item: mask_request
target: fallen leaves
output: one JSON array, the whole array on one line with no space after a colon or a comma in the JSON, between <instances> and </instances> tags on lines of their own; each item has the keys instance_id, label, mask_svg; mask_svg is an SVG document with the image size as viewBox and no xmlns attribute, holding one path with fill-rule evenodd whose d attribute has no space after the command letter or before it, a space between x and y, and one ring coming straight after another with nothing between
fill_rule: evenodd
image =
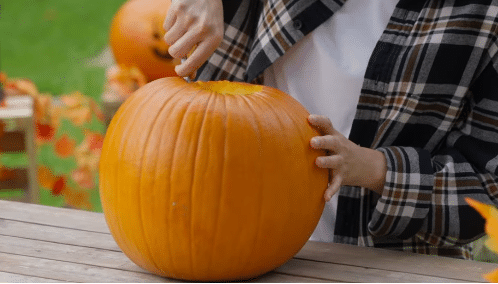
<instances>
[{"instance_id":1,"label":"fallen leaves","mask_svg":"<svg viewBox=\"0 0 498 284\"><path fill-rule=\"evenodd\" d=\"M498 253L498 209L494 206L482 203L478 201L474 200L470 198L465 198L466 202L476 210L486 221L485 227L485 231L489 238L486 241L485 245L493 252ZM498 269L482 276L488 281L491 282L498 282Z\"/></svg>"}]
</instances>

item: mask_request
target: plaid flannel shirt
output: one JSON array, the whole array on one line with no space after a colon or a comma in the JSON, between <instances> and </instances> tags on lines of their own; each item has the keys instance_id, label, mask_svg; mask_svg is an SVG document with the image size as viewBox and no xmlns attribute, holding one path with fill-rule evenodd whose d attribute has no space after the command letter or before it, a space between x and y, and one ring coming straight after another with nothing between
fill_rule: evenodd
<instances>
[{"instance_id":1,"label":"plaid flannel shirt","mask_svg":"<svg viewBox=\"0 0 498 284\"><path fill-rule=\"evenodd\" d=\"M489 204L498 204L498 0L400 0L369 61L355 118L349 139L353 142L384 152L388 167L384 191L381 196L364 188L344 187L340 189L334 241L343 243L403 250L420 253L465 258L472 257L469 243L484 234L484 221L463 199L467 196ZM291 46L338 11L346 0L228 0L224 2L226 29L224 41L199 72L198 80L226 80L259 82L262 72Z\"/></svg>"}]
</instances>

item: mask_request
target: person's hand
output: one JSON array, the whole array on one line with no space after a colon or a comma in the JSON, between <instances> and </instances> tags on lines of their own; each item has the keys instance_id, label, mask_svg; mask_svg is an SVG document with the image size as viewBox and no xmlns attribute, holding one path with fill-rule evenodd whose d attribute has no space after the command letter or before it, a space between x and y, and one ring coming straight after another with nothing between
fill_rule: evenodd
<instances>
[{"instance_id":1,"label":"person's hand","mask_svg":"<svg viewBox=\"0 0 498 284\"><path fill-rule=\"evenodd\" d=\"M191 76L195 76L196 71L213 53L222 41L224 33L223 10L222 0L173 0L169 9L163 26L166 31L164 39L170 47L168 51L171 56L175 58L183 58L188 57L185 61L175 67L176 72L180 77ZM190 55L189 53L195 48L195 49Z\"/></svg>"},{"instance_id":2,"label":"person's hand","mask_svg":"<svg viewBox=\"0 0 498 284\"><path fill-rule=\"evenodd\" d=\"M361 186L377 192L380 194L384 186L387 169L386 160L384 154L379 151L362 147L352 142L345 137L333 128L331 121L327 117L318 115L310 115L308 119L311 126L318 130L323 136L316 136L311 139L310 144L312 148L326 150L329 155L316 158L316 165L321 168L329 168L331 179L328 187L324 195L325 200L329 201L335 193L339 190L341 185L357 186Z\"/></svg>"}]
</instances>

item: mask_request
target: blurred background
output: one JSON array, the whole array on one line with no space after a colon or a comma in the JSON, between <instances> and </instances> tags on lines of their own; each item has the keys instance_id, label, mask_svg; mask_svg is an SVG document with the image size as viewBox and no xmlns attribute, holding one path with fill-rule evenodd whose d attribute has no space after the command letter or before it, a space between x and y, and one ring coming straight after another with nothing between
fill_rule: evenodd
<instances>
[{"instance_id":1,"label":"blurred background","mask_svg":"<svg viewBox=\"0 0 498 284\"><path fill-rule=\"evenodd\" d=\"M5 110L23 103L17 101L3 108L5 115L1 116L2 133L12 132L18 136L4 136L4 142L14 141L23 146L24 150L0 143L0 186L0 199L31 201L45 205L74 208L102 212L98 194L98 176L96 168L105 129L105 118L102 112L102 96L106 79L106 69L113 63L112 54L109 49L109 31L112 18L125 0L87 0L83 1L69 0L1 0L0 5L0 69L2 88L7 98L34 98L34 127L30 141L29 129L23 128L23 120L15 112ZM27 197L29 178L30 153L27 148L32 141L35 146L36 174L36 192Z\"/></svg>"},{"instance_id":2,"label":"blurred background","mask_svg":"<svg viewBox=\"0 0 498 284\"><path fill-rule=\"evenodd\" d=\"M108 45L110 24L113 16L125 0L87 0L83 1L69 0L1 0L0 5L0 68L7 73L9 77L19 77L28 78L34 82L41 92L47 92L56 96L76 91L98 100L100 96L105 78L105 69L101 67L89 64L89 60L96 57L102 53Z\"/></svg>"}]
</instances>

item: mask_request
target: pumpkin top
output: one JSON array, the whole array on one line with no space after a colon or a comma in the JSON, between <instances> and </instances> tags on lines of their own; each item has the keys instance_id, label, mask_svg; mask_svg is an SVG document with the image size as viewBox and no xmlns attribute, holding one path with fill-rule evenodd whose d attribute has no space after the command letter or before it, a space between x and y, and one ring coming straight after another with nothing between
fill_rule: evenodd
<instances>
[{"instance_id":1,"label":"pumpkin top","mask_svg":"<svg viewBox=\"0 0 498 284\"><path fill-rule=\"evenodd\" d=\"M200 81L193 83L195 87L208 91L214 92L225 95L249 95L254 93L261 92L264 86L244 83L239 82L219 81L213 81L205 82Z\"/></svg>"}]
</instances>

